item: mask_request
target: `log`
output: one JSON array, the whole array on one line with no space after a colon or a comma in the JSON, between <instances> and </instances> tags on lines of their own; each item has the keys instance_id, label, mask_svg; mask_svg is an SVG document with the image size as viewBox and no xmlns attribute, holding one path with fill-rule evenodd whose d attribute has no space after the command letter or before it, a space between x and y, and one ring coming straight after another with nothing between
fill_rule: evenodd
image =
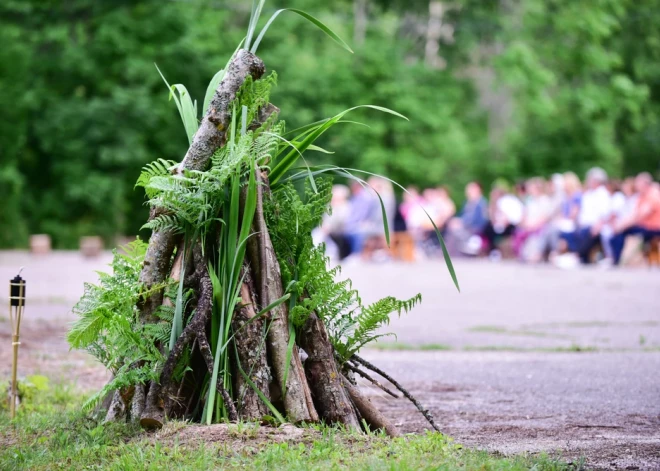
<instances>
[{"instance_id":1,"label":"log","mask_svg":"<svg viewBox=\"0 0 660 471\"><path fill-rule=\"evenodd\" d=\"M218 86L207 112L202 121L184 158L179 167L179 171L186 170L204 170L214 152L226 143L226 132L231 121L231 111L228 107L236 97L238 91L248 76L256 80L262 77L265 72L265 67L262 61L253 54L245 50L240 49L230 63L223 79ZM169 271L171 258L178 237L170 231L154 231L150 239L144 262L144 266L140 276L140 281L147 289L164 281ZM140 305L141 319L145 322L154 322L153 314L162 302L162 291L151 295ZM157 208L152 208L150 219L157 215Z\"/></svg>"},{"instance_id":2,"label":"log","mask_svg":"<svg viewBox=\"0 0 660 471\"><path fill-rule=\"evenodd\" d=\"M271 311L271 317L268 335L268 351L272 364L273 372L283 394L283 400L286 414L293 423L315 421L319 420L305 376L297 346L293 344L293 351L287 362L290 338L289 331L288 309L286 303L282 303ZM257 170L257 205L253 222L255 237L259 243L248 246L248 250L257 250L258 254L252 254L249 259L258 261L259 265L255 271L258 275L259 299L262 308L267 306L279 299L283 296L283 291L280 268L270 237L266 224L263 209L264 195L270 193L267 177Z\"/></svg>"},{"instance_id":3,"label":"log","mask_svg":"<svg viewBox=\"0 0 660 471\"><path fill-rule=\"evenodd\" d=\"M367 423L371 427L375 429L383 429L389 436L394 438L402 436L397 427L388 420L371 402L371 401L362 394L357 387L350 383L346 378L342 378L342 382L351 399L362 417Z\"/></svg>"},{"instance_id":4,"label":"log","mask_svg":"<svg viewBox=\"0 0 660 471\"><path fill-rule=\"evenodd\" d=\"M325 327L316 313L312 312L302 329L299 338L301 348L307 353L308 357L305 361L304 367L316 407L321 417L328 423L340 423L350 429L360 430L359 422L345 389L342 384L342 380L335 361L333 351Z\"/></svg>"},{"instance_id":5,"label":"log","mask_svg":"<svg viewBox=\"0 0 660 471\"><path fill-rule=\"evenodd\" d=\"M238 412L239 416L242 420L259 420L263 417L270 414L269 409L238 369L240 367L244 373L248 375L251 381L269 401L270 399L269 386L271 379L270 369L267 362L267 357L265 339L262 338L264 319L256 319L255 302L256 296L254 292L253 283L248 270L244 270L245 276L241 289L241 305L236 311L232 320L232 329L234 333L234 343L236 351L236 362L234 375L234 391L236 395Z\"/></svg>"}]
</instances>

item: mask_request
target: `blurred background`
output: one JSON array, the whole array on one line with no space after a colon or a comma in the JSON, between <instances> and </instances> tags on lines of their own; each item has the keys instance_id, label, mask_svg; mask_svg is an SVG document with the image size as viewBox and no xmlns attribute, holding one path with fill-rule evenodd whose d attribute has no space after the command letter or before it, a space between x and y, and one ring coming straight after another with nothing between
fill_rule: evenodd
<instances>
[{"instance_id":1,"label":"blurred background","mask_svg":"<svg viewBox=\"0 0 660 471\"><path fill-rule=\"evenodd\" d=\"M573 171L583 178L588 168L599 166L615 179L647 170L657 178L659 169L660 131L660 1L487 0L335 0L331 2L285 0L267 3L264 18L280 7L300 8L320 18L349 43L356 53L348 54L307 22L293 15L282 15L263 41L259 52L268 67L278 72L279 84L272 97L289 129L327 117L357 103L387 106L411 118L409 122L371 111L353 117L370 127L348 125L328 134L320 145L337 153L322 160L384 174L404 184L421 188L445 186L453 202L460 207L466 182L480 181L487 195L496 178L512 183L533 176ZM50 235L53 248L77 248L81 236L101 236L108 248L121 237L137 235L147 216L143 192L133 188L141 166L157 158L180 160L188 146L182 125L154 64L158 65L170 83L183 83L200 102L211 77L222 67L245 33L251 2L235 0L105 1L4 0L0 5L0 244L1 248L27 248L30 233Z\"/></svg>"}]
</instances>

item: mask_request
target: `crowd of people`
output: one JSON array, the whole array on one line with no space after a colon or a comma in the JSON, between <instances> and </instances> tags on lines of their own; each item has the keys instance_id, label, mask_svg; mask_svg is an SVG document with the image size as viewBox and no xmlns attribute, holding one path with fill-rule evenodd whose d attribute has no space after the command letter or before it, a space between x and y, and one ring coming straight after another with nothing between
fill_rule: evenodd
<instances>
[{"instance_id":1,"label":"crowd of people","mask_svg":"<svg viewBox=\"0 0 660 471\"><path fill-rule=\"evenodd\" d=\"M620 181L609 178L602 168L591 168L583 184L575 173L554 174L550 179L535 177L511 186L502 179L494 182L487 198L480 183L470 181L465 190L465 201L459 212L445 187L429 188L420 192L412 186L404 192L402 202L398 204L390 181L373 176L366 185L355 183L351 186L335 185L331 204L332 213L326 217L316 237L325 242L331 255L339 259L351 256L366 258L388 257L384 235L383 217L387 217L390 233L407 235L418 251L430 257L441 252L436 230L440 231L452 256L486 256L498 261L502 257L517 258L528 263L551 262L564 268L597 262L606 265L618 265L622 263L626 242L635 234L636 246L660 237L660 185L646 172Z\"/></svg>"}]
</instances>

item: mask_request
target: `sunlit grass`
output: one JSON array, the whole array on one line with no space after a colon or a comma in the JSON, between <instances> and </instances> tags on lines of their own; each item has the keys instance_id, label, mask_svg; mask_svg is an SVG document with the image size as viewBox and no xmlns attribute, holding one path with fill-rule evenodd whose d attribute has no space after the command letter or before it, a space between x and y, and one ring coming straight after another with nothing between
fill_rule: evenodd
<instances>
[{"instance_id":1,"label":"sunlit grass","mask_svg":"<svg viewBox=\"0 0 660 471\"><path fill-rule=\"evenodd\" d=\"M185 445L178 442L175 436L189 425L182 423L171 423L166 426L175 434L161 441L129 424L104 424L83 414L80 406L84 399L70 387L52 385L25 401L16 420L10 421L5 411L0 411L0 469L29 470L63 469L70 470L95 469L122 470L178 469L185 470L212 469L266 469L311 470L343 469L370 470L384 469L397 470L451 470L456 469L517 470L535 469L541 471L567 470L576 468L546 456L519 456L506 458L464 448L440 433L429 433L390 439L380 434L356 435L338 429L315 425L307 426L302 438L279 443L257 438L259 427L253 424L238 424L232 427L230 435L233 444L220 442Z\"/></svg>"}]
</instances>

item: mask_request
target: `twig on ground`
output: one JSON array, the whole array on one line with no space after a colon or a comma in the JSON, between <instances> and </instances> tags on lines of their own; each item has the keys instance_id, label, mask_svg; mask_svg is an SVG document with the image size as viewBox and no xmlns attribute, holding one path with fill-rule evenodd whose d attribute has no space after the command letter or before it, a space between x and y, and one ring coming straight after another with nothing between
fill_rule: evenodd
<instances>
[{"instance_id":1,"label":"twig on ground","mask_svg":"<svg viewBox=\"0 0 660 471\"><path fill-rule=\"evenodd\" d=\"M350 360L360 364L370 370L378 374L387 380L402 393L407 398L413 403L431 425L436 431L441 432L439 428L435 423L432 415L428 410L423 407L421 403L404 388L395 380L392 377L382 370L366 360L355 354L350 358Z\"/></svg>"},{"instance_id":2,"label":"twig on ground","mask_svg":"<svg viewBox=\"0 0 660 471\"><path fill-rule=\"evenodd\" d=\"M391 396L395 398L399 398L400 396L393 392L389 389L383 385L377 380L372 377L364 371L349 363L344 364L347 368L361 376Z\"/></svg>"}]
</instances>

